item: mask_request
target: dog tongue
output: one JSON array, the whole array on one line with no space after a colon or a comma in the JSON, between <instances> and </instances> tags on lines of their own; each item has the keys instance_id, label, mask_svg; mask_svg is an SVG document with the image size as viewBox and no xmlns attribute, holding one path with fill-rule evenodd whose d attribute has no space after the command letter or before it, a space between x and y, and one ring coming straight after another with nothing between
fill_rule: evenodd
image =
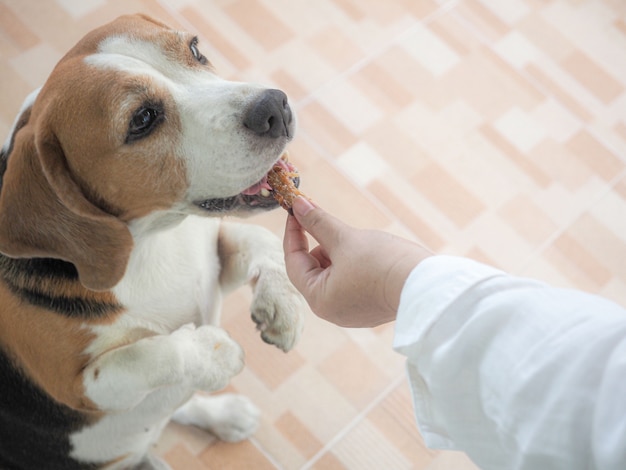
<instances>
[{"instance_id":1,"label":"dog tongue","mask_svg":"<svg viewBox=\"0 0 626 470\"><path fill-rule=\"evenodd\" d=\"M242 192L242 194L247 195L255 195L257 194L263 189L271 190L272 189L270 185L268 184L267 180L267 176L265 176L261 181L253 185L247 189Z\"/></svg>"},{"instance_id":2,"label":"dog tongue","mask_svg":"<svg viewBox=\"0 0 626 470\"><path fill-rule=\"evenodd\" d=\"M241 194L250 196L259 194L262 189L272 190L272 187L268 184L267 179L267 175L265 175L262 180L248 188L244 190ZM277 161L275 165L279 165L289 171L294 168L288 163L284 154L282 158Z\"/></svg>"}]
</instances>

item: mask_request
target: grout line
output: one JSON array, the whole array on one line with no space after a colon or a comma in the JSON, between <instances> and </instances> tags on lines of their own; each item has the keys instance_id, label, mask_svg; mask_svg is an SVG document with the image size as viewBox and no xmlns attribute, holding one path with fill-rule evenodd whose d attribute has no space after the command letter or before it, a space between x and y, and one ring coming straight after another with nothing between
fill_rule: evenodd
<instances>
[{"instance_id":1,"label":"grout line","mask_svg":"<svg viewBox=\"0 0 626 470\"><path fill-rule=\"evenodd\" d=\"M339 80L354 74L363 69L365 65L381 55L393 45L402 41L414 33L422 25L428 25L441 16L452 10L462 0L449 0L434 11L420 20L416 20L415 24L409 27L384 43L372 53L367 55L308 94L300 100L293 103L293 107L295 111L314 101L316 97L335 84ZM347 181L375 207L383 214L388 214L388 210L381 201L364 188L357 186L353 181L350 175L337 165L334 156L315 140L303 131L299 130L298 134L310 144L334 169L342 174ZM197 30L181 13L164 0L156 0L159 4L163 8L182 25L190 31ZM411 234L413 239L426 246L424 242L399 218L395 216L389 216L390 220L403 228L407 234Z\"/></svg>"},{"instance_id":2,"label":"grout line","mask_svg":"<svg viewBox=\"0 0 626 470\"><path fill-rule=\"evenodd\" d=\"M609 194L622 179L626 178L626 169L624 169L613 178L607 185L606 189L600 191L594 196L588 199L588 203L576 210L568 222L565 223L544 241L532 251L527 260L521 263L517 268L511 271L519 275L524 273L536 259L538 257L573 225L578 220L608 194Z\"/></svg>"},{"instance_id":3,"label":"grout line","mask_svg":"<svg viewBox=\"0 0 626 470\"><path fill-rule=\"evenodd\" d=\"M351 421L331 439L327 441L323 447L307 462L301 467L301 470L309 470L329 451L356 427L366 417L369 412L377 406L397 387L406 379L403 373L395 379Z\"/></svg>"},{"instance_id":4,"label":"grout line","mask_svg":"<svg viewBox=\"0 0 626 470\"><path fill-rule=\"evenodd\" d=\"M183 26L184 26L186 30L195 34L202 34L197 29L190 21L175 8L169 4L166 0L156 0L157 3Z\"/></svg>"},{"instance_id":5,"label":"grout line","mask_svg":"<svg viewBox=\"0 0 626 470\"><path fill-rule=\"evenodd\" d=\"M267 451L257 439L254 436L248 439L267 460L273 465L276 470L284 470L284 468L274 457L271 453Z\"/></svg>"},{"instance_id":6,"label":"grout line","mask_svg":"<svg viewBox=\"0 0 626 470\"><path fill-rule=\"evenodd\" d=\"M321 145L312 137L304 131L299 131L300 138L308 142L326 162L330 164L335 171L342 175L346 182L350 186L370 203L373 207L379 211L393 223L402 228L406 233L404 237L420 244L431 251L434 251L407 225L404 222L400 217L390 212L386 205L376 197L364 186L362 187L355 183L350 173L336 163L337 162L333 155ZM395 169L391 166L391 170Z\"/></svg>"},{"instance_id":7,"label":"grout line","mask_svg":"<svg viewBox=\"0 0 626 470\"><path fill-rule=\"evenodd\" d=\"M564 223L551 235L532 251L529 257L516 268L511 271L520 274L526 270L535 259L571 227L584 213L588 211L610 192L621 179L626 178L626 169L624 169L607 183L607 188L601 190L595 195L589 198L588 203L574 211L568 222ZM576 122L580 123L580 127L591 135L621 161L626 162L626 157L612 143L597 132L590 124L579 117L564 103L547 88L524 70L513 67L517 75L545 97L553 100L560 105L567 114ZM504 59L502 55L494 46L494 42L489 40L484 33L469 20L458 12L451 12L455 19L484 46L497 56ZM560 67L551 57L545 56L549 61Z\"/></svg>"},{"instance_id":8,"label":"grout line","mask_svg":"<svg viewBox=\"0 0 626 470\"><path fill-rule=\"evenodd\" d=\"M585 130L605 146L620 160L626 162L626 155L616 149L614 145L591 127L590 123L585 121L579 117L564 103L547 88L526 71L523 69L519 69L511 65L516 74L536 90L547 98L551 99L558 103L569 116L573 120L581 124L581 128ZM478 41L495 55L502 59L509 65L505 58L494 46L494 42L490 41L482 31L476 27L473 23L458 12L452 12L451 15L470 33L475 36ZM546 59L561 70L563 68L553 59L546 54Z\"/></svg>"},{"instance_id":9,"label":"grout line","mask_svg":"<svg viewBox=\"0 0 626 470\"><path fill-rule=\"evenodd\" d=\"M381 45L378 49L364 57L311 92L307 96L292 104L296 110L312 102L322 93L343 78L355 74L367 64L379 56L393 45L412 35L422 25L427 25L456 6L460 0L449 0L436 10ZM405 380L405 375L401 374L395 379L350 422L336 435L325 443L323 447L303 466L302 470L309 469L363 420L371 410L377 406L398 386ZM343 173L349 183L354 186L352 178L336 165L333 156L321 145L314 139L302 131L301 136L311 144L324 159L328 161L338 171ZM160 5L164 9L185 27L191 31L195 29L191 23L174 8L165 1L157 0ZM283 470L283 466L262 446L258 440L253 437L249 440L257 449L277 470ZM383 204L369 192L359 187L355 188L384 213L388 212ZM391 220L401 224L409 233L413 232L394 216Z\"/></svg>"},{"instance_id":10,"label":"grout line","mask_svg":"<svg viewBox=\"0 0 626 470\"><path fill-rule=\"evenodd\" d=\"M420 28L433 22L438 18L452 11L462 0L448 0L434 11L423 18L415 21L413 25L409 26L385 42L373 52L362 58L309 93L303 98L293 104L295 111L311 103L340 80L355 74L361 70L369 63L379 57L393 46L405 40L416 32ZM395 223L405 231L415 241L430 249L404 221L395 215L390 215L388 209L382 202L363 187L361 187L354 182L350 174L337 165L335 155L331 154L325 147L303 130L298 130L299 136L309 143L333 168L343 176L350 185L378 210L389 217L391 223Z\"/></svg>"},{"instance_id":11,"label":"grout line","mask_svg":"<svg viewBox=\"0 0 626 470\"><path fill-rule=\"evenodd\" d=\"M390 220L390 223L395 223L403 228L407 234L406 236L430 249L399 217L391 213L387 207L365 187L362 187L355 183L350 173L337 164L337 162L333 155L322 146L313 138L304 131L300 131L300 138L308 142L336 172L343 176L346 184L351 186L354 190L367 200L370 204ZM348 219L346 223L351 223Z\"/></svg>"},{"instance_id":12,"label":"grout line","mask_svg":"<svg viewBox=\"0 0 626 470\"><path fill-rule=\"evenodd\" d=\"M418 29L419 25L427 25L434 21L435 19L453 9L461 0L446 0L444 4L440 6L434 11L421 19L416 19L415 24L398 33L393 37L382 43L379 47L356 62L343 71L337 74L301 99L292 104L296 109L300 106L304 106L316 99L318 95L342 78L353 74L360 70L369 62L379 56L393 45L396 44L412 34ZM175 8L169 4L166 0L156 0L159 5L189 31L195 31L200 34L196 27Z\"/></svg>"},{"instance_id":13,"label":"grout line","mask_svg":"<svg viewBox=\"0 0 626 470\"><path fill-rule=\"evenodd\" d=\"M409 26L384 42L377 48L363 57L310 92L303 98L293 103L295 109L301 108L311 103L341 80L357 73L393 46L407 39L421 27L431 23L444 14L450 13L482 44L499 57L503 57L494 47L494 42L488 40L484 34L462 15L452 11L462 0L450 0L428 15ZM612 191L617 183L626 177L626 169L619 173L607 183L607 187L599 191L582 206L576 208L571 217L531 252L527 259L519 264L512 272L522 274L540 255L572 226L582 216ZM327 453L364 420L368 413L382 402L394 388L401 384L405 378L403 374L395 379L373 400L301 467L302 470L309 470ZM346 178L347 183L351 185L380 211L388 216L392 222L398 223L410 233L414 233L396 216L390 216L382 203L368 191L354 183L350 175L337 165L334 156L322 144L301 129L300 137L307 141L332 167ZM557 103L586 130L622 161L626 160L623 154L615 150L613 145L594 130L589 123L584 121L577 116L545 87L525 71L515 68L516 74L543 95L552 99ZM182 24L192 30L196 30L188 20L164 0L156 0L159 4ZM253 437L250 442L278 469L283 469L282 465Z\"/></svg>"},{"instance_id":14,"label":"grout line","mask_svg":"<svg viewBox=\"0 0 626 470\"><path fill-rule=\"evenodd\" d=\"M318 96L337 82L342 79L358 72L367 64L381 55L392 46L402 41L416 32L421 26L430 24L436 19L454 8L460 0L449 0L434 11L421 19L416 19L413 25L408 27L383 43L372 52L357 61L346 69L336 75L309 93L305 97L294 103L296 107L304 106L315 100Z\"/></svg>"}]
</instances>

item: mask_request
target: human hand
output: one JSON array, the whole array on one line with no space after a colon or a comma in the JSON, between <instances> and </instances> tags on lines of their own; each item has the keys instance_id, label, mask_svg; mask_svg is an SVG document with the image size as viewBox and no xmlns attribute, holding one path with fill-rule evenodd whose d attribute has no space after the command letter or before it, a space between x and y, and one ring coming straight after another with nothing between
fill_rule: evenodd
<instances>
[{"instance_id":1,"label":"human hand","mask_svg":"<svg viewBox=\"0 0 626 470\"><path fill-rule=\"evenodd\" d=\"M403 286L409 274L416 265L431 254L428 250L414 243L382 231L357 229L346 224L317 207L301 196L293 204L293 216L288 217L284 240L284 247L287 272L292 282L303 295L316 315L342 327L373 327L395 319ZM304 229L318 241L319 245L310 251Z\"/></svg>"}]
</instances>

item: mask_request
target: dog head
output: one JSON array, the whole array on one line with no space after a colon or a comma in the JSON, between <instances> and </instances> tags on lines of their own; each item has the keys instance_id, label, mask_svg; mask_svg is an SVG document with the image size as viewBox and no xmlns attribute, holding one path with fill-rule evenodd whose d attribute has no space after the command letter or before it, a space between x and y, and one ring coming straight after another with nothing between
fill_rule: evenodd
<instances>
[{"instance_id":1,"label":"dog head","mask_svg":"<svg viewBox=\"0 0 626 470\"><path fill-rule=\"evenodd\" d=\"M145 16L124 16L88 34L62 58L41 90L28 98L0 158L0 252L12 257L53 257L75 264L82 284L93 290L108 290L122 278L133 243L128 224L151 217L160 219L196 214L208 215L243 214L277 207L273 198L260 195L265 175L279 159L295 131L295 119L283 92L219 78L199 49L197 36L173 30Z\"/></svg>"}]
</instances>

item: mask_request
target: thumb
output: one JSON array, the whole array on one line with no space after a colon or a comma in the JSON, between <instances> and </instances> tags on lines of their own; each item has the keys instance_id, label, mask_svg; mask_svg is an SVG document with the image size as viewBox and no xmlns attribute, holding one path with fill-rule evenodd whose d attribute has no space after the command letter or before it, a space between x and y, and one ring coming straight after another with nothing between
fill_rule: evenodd
<instances>
[{"instance_id":1,"label":"thumb","mask_svg":"<svg viewBox=\"0 0 626 470\"><path fill-rule=\"evenodd\" d=\"M313 236L322 247L323 247L330 253L339 240L339 235L341 231L346 229L347 225L323 210L304 197L300 196L294 200L292 208L294 215L301 227Z\"/></svg>"}]
</instances>

